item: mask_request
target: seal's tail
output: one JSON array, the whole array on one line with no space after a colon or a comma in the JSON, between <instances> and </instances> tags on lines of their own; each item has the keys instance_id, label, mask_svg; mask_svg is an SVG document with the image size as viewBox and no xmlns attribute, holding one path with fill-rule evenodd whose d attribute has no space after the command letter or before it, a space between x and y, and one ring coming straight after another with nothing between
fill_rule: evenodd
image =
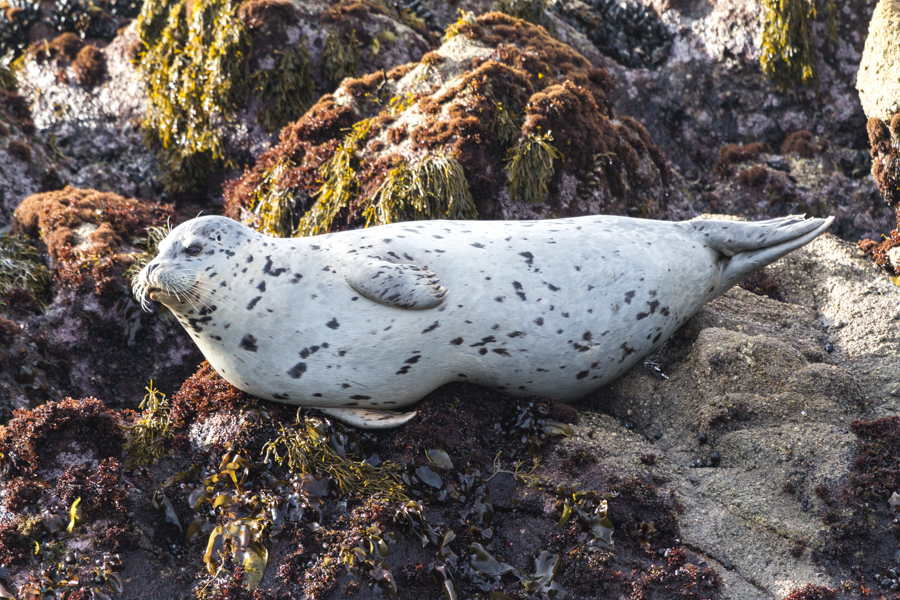
<instances>
[{"instance_id":1,"label":"seal's tail","mask_svg":"<svg viewBox=\"0 0 900 600\"><path fill-rule=\"evenodd\" d=\"M727 261L723 269L721 280L715 295L723 293L746 276L810 242L823 233L831 226L835 217L806 219L801 216L791 216L766 221L752 222L701 220L691 221L690 225L705 239L707 244L722 255Z\"/></svg>"}]
</instances>

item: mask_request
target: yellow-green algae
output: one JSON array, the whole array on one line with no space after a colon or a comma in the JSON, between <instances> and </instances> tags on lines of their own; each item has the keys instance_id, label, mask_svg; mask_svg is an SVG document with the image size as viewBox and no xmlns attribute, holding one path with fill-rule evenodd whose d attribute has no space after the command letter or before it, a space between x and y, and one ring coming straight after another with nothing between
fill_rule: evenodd
<instances>
[{"instance_id":1,"label":"yellow-green algae","mask_svg":"<svg viewBox=\"0 0 900 600\"><path fill-rule=\"evenodd\" d=\"M289 157L284 157L263 173L263 180L252 194L250 208L257 220L256 229L262 233L276 237L291 237L293 233L293 213L294 197L290 188L283 186L279 183L283 174L295 166Z\"/></svg>"},{"instance_id":2,"label":"yellow-green algae","mask_svg":"<svg viewBox=\"0 0 900 600\"><path fill-rule=\"evenodd\" d=\"M353 30L348 34L343 34L336 30L332 30L328 34L322 51L321 60L322 71L330 88L334 90L346 77L356 77L358 73L358 66L361 55L360 50L361 45Z\"/></svg>"},{"instance_id":3,"label":"yellow-green algae","mask_svg":"<svg viewBox=\"0 0 900 600\"><path fill-rule=\"evenodd\" d=\"M836 18L837 10L833 0L762 0L766 14L762 38L760 64L765 75L777 83L785 91L795 84L817 84L818 80L809 20L819 18L819 10L816 4L821 4L821 12L826 24L826 39L833 44L837 42Z\"/></svg>"},{"instance_id":4,"label":"yellow-green algae","mask_svg":"<svg viewBox=\"0 0 900 600\"><path fill-rule=\"evenodd\" d=\"M522 201L532 203L540 202L546 195L549 189L549 184L553 177L554 171L553 161L564 157L551 143L553 139L552 134L549 130L546 134L537 133L527 135L514 147L509 150L507 157L507 170L511 195L514 200L520 197Z\"/></svg>"},{"instance_id":5,"label":"yellow-green algae","mask_svg":"<svg viewBox=\"0 0 900 600\"><path fill-rule=\"evenodd\" d=\"M356 123L337 149L333 157L322 165L320 172L323 182L317 194L318 199L316 203L303 217L294 233L295 236L312 236L329 232L332 222L340 210L348 206L350 202L359 192L359 183L356 177L356 170L359 166L359 160L356 155L360 145L369 132L371 120L366 119Z\"/></svg>"},{"instance_id":6,"label":"yellow-green algae","mask_svg":"<svg viewBox=\"0 0 900 600\"><path fill-rule=\"evenodd\" d=\"M521 128L521 117L517 113L507 106L502 103L497 103L495 109L490 125L491 131L496 135L498 139L504 146L508 146L512 141Z\"/></svg>"},{"instance_id":7,"label":"yellow-green algae","mask_svg":"<svg viewBox=\"0 0 900 600\"><path fill-rule=\"evenodd\" d=\"M44 300L50 286L51 280L50 272L42 262L40 250L25 236L0 234L0 293L4 293L14 288L23 288L41 304Z\"/></svg>"},{"instance_id":8,"label":"yellow-green algae","mask_svg":"<svg viewBox=\"0 0 900 600\"><path fill-rule=\"evenodd\" d=\"M275 67L270 70L259 70L252 75L254 91L258 94L261 107L257 115L257 120L267 131L274 131L301 117L312 104L315 99L315 83L313 77L313 68L310 56L306 48L305 39L302 39L297 47L289 47L279 53Z\"/></svg>"},{"instance_id":9,"label":"yellow-green algae","mask_svg":"<svg viewBox=\"0 0 900 600\"><path fill-rule=\"evenodd\" d=\"M404 221L436 219L477 219L477 213L462 166L458 160L444 154L427 155L412 165L403 163L391 170L368 204L364 212L368 225L373 223L378 225Z\"/></svg>"},{"instance_id":10,"label":"yellow-green algae","mask_svg":"<svg viewBox=\"0 0 900 600\"><path fill-rule=\"evenodd\" d=\"M171 404L167 397L154 387L152 381L146 389L147 393L144 397L139 407L143 412L139 420L132 425L123 427L126 431L124 450L129 456L129 463L136 466L147 466L168 453L171 445L171 439L174 435L171 425Z\"/></svg>"},{"instance_id":11,"label":"yellow-green algae","mask_svg":"<svg viewBox=\"0 0 900 600\"><path fill-rule=\"evenodd\" d=\"M235 16L236 4L230 0L148 0L142 8L137 27L142 49L140 63L148 93L149 107L143 126L148 139L161 145L158 156L165 175L164 182L169 191L189 192L202 185L211 171L221 164L228 165L221 128L224 121L230 118L234 108L246 100L250 79L248 58L251 50L251 40L243 22Z\"/></svg>"},{"instance_id":12,"label":"yellow-green algae","mask_svg":"<svg viewBox=\"0 0 900 600\"><path fill-rule=\"evenodd\" d=\"M263 450L266 461L273 460L296 474L308 474L332 477L338 486L341 497L378 497L390 501L399 501L408 499L399 474L399 466L389 462L374 466L358 458L335 451L335 446L342 448L345 444L335 443L328 435L335 436L335 429L326 427L324 422L315 418L306 418L302 421L298 419L294 426L286 428L280 423L280 433L275 439L267 442Z\"/></svg>"}]
</instances>

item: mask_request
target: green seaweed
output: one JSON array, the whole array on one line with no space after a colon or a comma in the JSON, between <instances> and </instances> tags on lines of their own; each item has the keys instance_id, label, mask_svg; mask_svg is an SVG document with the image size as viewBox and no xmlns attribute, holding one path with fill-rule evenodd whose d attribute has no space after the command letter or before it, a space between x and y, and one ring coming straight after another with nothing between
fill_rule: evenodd
<instances>
[{"instance_id":1,"label":"green seaweed","mask_svg":"<svg viewBox=\"0 0 900 600\"><path fill-rule=\"evenodd\" d=\"M783 90L788 90L794 84L819 85L809 21L819 17L819 10L817 4L821 5L821 12L826 24L826 40L835 44L837 40L836 18L837 10L833 0L763 0L766 14L762 38L762 48L760 63L764 74L775 82Z\"/></svg>"},{"instance_id":2,"label":"green seaweed","mask_svg":"<svg viewBox=\"0 0 900 600\"><path fill-rule=\"evenodd\" d=\"M349 205L351 201L359 192L359 183L356 177L356 170L358 166L357 150L362 141L366 138L372 121L367 119L356 123L337 149L333 157L323 164L319 172L323 182L317 193L318 201L301 219L294 236L312 236L329 232L333 220L341 210Z\"/></svg>"},{"instance_id":3,"label":"green seaweed","mask_svg":"<svg viewBox=\"0 0 900 600\"><path fill-rule=\"evenodd\" d=\"M43 306L51 283L50 272L42 262L40 250L25 236L0 234L0 293L7 292L14 288L23 288Z\"/></svg>"},{"instance_id":4,"label":"green seaweed","mask_svg":"<svg viewBox=\"0 0 900 600\"><path fill-rule=\"evenodd\" d=\"M321 62L322 72L330 89L335 89L346 77L356 77L358 73L358 67L361 54L360 49L361 45L354 30L345 35L333 29L327 36L321 55Z\"/></svg>"},{"instance_id":5,"label":"green seaweed","mask_svg":"<svg viewBox=\"0 0 900 600\"><path fill-rule=\"evenodd\" d=\"M188 9L188 0L164 6L151 1L144 7L138 20L138 34L144 46L140 64L148 94L149 106L143 126L148 141L159 145L158 155L164 174L164 183L171 192L191 192L203 185L211 172L223 165L228 166L221 129L222 121L229 119L235 107L244 103L248 95L250 78L248 60L251 49L251 40L243 22L235 16L236 6L231 0L199 0ZM160 25L165 13L165 26Z\"/></svg>"},{"instance_id":6,"label":"green seaweed","mask_svg":"<svg viewBox=\"0 0 900 600\"><path fill-rule=\"evenodd\" d=\"M527 135L514 147L508 151L506 169L508 173L510 192L513 199L520 197L522 201L532 203L540 202L546 195L549 189L549 184L553 177L554 171L553 160L564 158L562 153L551 144L553 140L552 134L549 130L546 134L537 133Z\"/></svg>"},{"instance_id":7,"label":"green seaweed","mask_svg":"<svg viewBox=\"0 0 900 600\"><path fill-rule=\"evenodd\" d=\"M401 501L408 500L404 486L400 478L398 466L388 462L375 466L353 456L352 452L347 451L347 446L353 446L352 441L341 437L340 430L317 418L306 418L302 421L298 419L292 427L286 428L280 423L280 432L276 439L268 441L263 450L265 461L273 460L296 474L308 474L331 477L338 486L341 497L379 497L389 501Z\"/></svg>"},{"instance_id":8,"label":"green seaweed","mask_svg":"<svg viewBox=\"0 0 900 600\"><path fill-rule=\"evenodd\" d=\"M291 237L294 231L293 218L293 210L295 203L295 199L291 189L283 186L279 182L284 172L295 166L289 157L284 157L263 173L263 181L254 191L251 196L250 210L256 217L255 228L262 233L276 237Z\"/></svg>"},{"instance_id":9,"label":"green seaweed","mask_svg":"<svg viewBox=\"0 0 900 600\"><path fill-rule=\"evenodd\" d=\"M139 420L130 426L124 426L126 433L126 440L123 448L129 456L128 464L136 466L147 466L168 453L174 433L171 427L171 404L168 398L153 386L152 380L150 384L146 389L147 393L138 407L144 411Z\"/></svg>"},{"instance_id":10,"label":"green seaweed","mask_svg":"<svg viewBox=\"0 0 900 600\"><path fill-rule=\"evenodd\" d=\"M445 30L443 38L444 43L448 41L457 35L466 27L473 25L477 23L477 19L474 12L470 11L465 11L462 9L458 9L459 15L457 21L448 25Z\"/></svg>"},{"instance_id":11,"label":"green seaweed","mask_svg":"<svg viewBox=\"0 0 900 600\"><path fill-rule=\"evenodd\" d=\"M458 160L444 154L427 155L413 165L402 164L391 170L368 204L363 214L367 220L367 226L373 222L378 225L403 221L438 219L477 219L477 213L462 166Z\"/></svg>"},{"instance_id":12,"label":"green seaweed","mask_svg":"<svg viewBox=\"0 0 900 600\"><path fill-rule=\"evenodd\" d=\"M501 102L496 105L494 114L490 123L490 129L504 146L508 146L521 128L521 117L515 112Z\"/></svg>"},{"instance_id":13,"label":"green seaweed","mask_svg":"<svg viewBox=\"0 0 900 600\"><path fill-rule=\"evenodd\" d=\"M295 47L290 47L279 53L275 67L270 70L259 70L253 74L254 89L258 94L262 106L257 115L257 120L267 131L274 131L301 117L315 101L315 83L313 77L313 68L310 56L306 48L304 39Z\"/></svg>"}]
</instances>

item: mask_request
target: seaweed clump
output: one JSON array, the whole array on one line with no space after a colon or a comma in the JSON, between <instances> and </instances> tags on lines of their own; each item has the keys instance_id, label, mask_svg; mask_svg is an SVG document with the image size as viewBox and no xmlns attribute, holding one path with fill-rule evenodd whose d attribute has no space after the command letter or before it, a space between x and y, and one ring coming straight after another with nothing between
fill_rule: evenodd
<instances>
[{"instance_id":1,"label":"seaweed clump","mask_svg":"<svg viewBox=\"0 0 900 600\"><path fill-rule=\"evenodd\" d=\"M108 299L129 293L123 274L135 258L131 241L146 234L148 227L159 226L172 214L172 206L155 203L143 203L133 199L127 199L112 193L78 189L68 186L62 190L37 194L25 198L14 213L11 232L42 240L51 261L53 275L58 284L72 288L92 286L95 294Z\"/></svg>"},{"instance_id":2,"label":"seaweed clump","mask_svg":"<svg viewBox=\"0 0 900 600\"><path fill-rule=\"evenodd\" d=\"M332 156L320 169L322 183L317 194L318 198L317 202L302 218L294 234L305 237L329 232L333 222L340 211L348 207L351 201L361 191L356 172L359 167L358 148L368 135L371 124L371 120L362 120L353 125L351 132L347 134Z\"/></svg>"},{"instance_id":3,"label":"seaweed clump","mask_svg":"<svg viewBox=\"0 0 900 600\"><path fill-rule=\"evenodd\" d=\"M93 45L85 45L78 53L72 64L72 68L78 83L86 87L91 88L99 84L107 75L106 59L102 52Z\"/></svg>"},{"instance_id":4,"label":"seaweed clump","mask_svg":"<svg viewBox=\"0 0 900 600\"><path fill-rule=\"evenodd\" d=\"M11 421L0 432L0 451L2 458L0 470L6 475L32 475L42 468L49 466L60 452L74 442L80 445L83 451L87 449L93 450L95 458L117 458L121 453L123 439L117 413L107 408L101 400L90 398L79 400L67 398L59 402L49 402L33 410L16 410Z\"/></svg>"},{"instance_id":5,"label":"seaweed clump","mask_svg":"<svg viewBox=\"0 0 900 600\"><path fill-rule=\"evenodd\" d=\"M16 288L25 289L29 295L40 303L46 301L51 282L50 272L44 264L39 249L25 236L0 234L0 294L6 294Z\"/></svg>"},{"instance_id":6,"label":"seaweed clump","mask_svg":"<svg viewBox=\"0 0 900 600\"><path fill-rule=\"evenodd\" d=\"M331 477L338 487L340 497L354 496L359 497L379 498L388 501L399 501L408 499L399 474L399 467L391 462L385 462L377 466L360 458L361 448L354 434L325 420L307 417L301 421L299 415L292 427L286 428L280 423L278 436L266 444L263 449L265 462L271 460L286 467L293 473L299 475L312 475L316 477Z\"/></svg>"},{"instance_id":7,"label":"seaweed clump","mask_svg":"<svg viewBox=\"0 0 900 600\"><path fill-rule=\"evenodd\" d=\"M147 466L168 452L173 434L171 423L171 404L167 397L154 387L152 381L146 389L147 393L138 407L144 412L134 424L125 426L126 432L124 450L130 456L129 463L139 466Z\"/></svg>"},{"instance_id":8,"label":"seaweed clump","mask_svg":"<svg viewBox=\"0 0 900 600\"><path fill-rule=\"evenodd\" d=\"M552 133L549 131L543 134L539 133L526 136L513 148L511 148L507 156L507 171L509 178L510 192L513 198L521 197L522 201L534 203L541 201L548 193L549 185L554 173L553 160L562 159L564 155L551 144L553 140Z\"/></svg>"},{"instance_id":9,"label":"seaweed clump","mask_svg":"<svg viewBox=\"0 0 900 600\"><path fill-rule=\"evenodd\" d=\"M888 123L876 118L869 119L867 129L871 147L872 165L872 174L884 202L900 215L900 114L895 114ZM866 239L858 241L859 248L892 277L895 283L900 284L900 249L900 228L896 228L882 242Z\"/></svg>"},{"instance_id":10,"label":"seaweed clump","mask_svg":"<svg viewBox=\"0 0 900 600\"><path fill-rule=\"evenodd\" d=\"M337 29L329 32L322 50L321 65L323 74L330 89L335 89L346 77L356 77L361 56L360 48L361 44L354 31L344 34Z\"/></svg>"},{"instance_id":11,"label":"seaweed clump","mask_svg":"<svg viewBox=\"0 0 900 600\"><path fill-rule=\"evenodd\" d=\"M194 3L183 0L150 0L144 4L138 19L138 34L143 47L139 59L145 79L149 101L148 113L143 125L149 140L159 144L158 157L166 174L164 180L168 190L179 192L193 191L204 184L212 171L227 163L222 124L231 117L234 107L244 104L250 87L249 56L252 46L246 26L236 15L236 7L231 0L204 0Z\"/></svg>"},{"instance_id":12,"label":"seaweed clump","mask_svg":"<svg viewBox=\"0 0 900 600\"><path fill-rule=\"evenodd\" d=\"M456 159L442 154L426 156L411 165L403 163L391 170L370 201L363 214L368 223L383 224L405 221L435 219L447 219L456 220L477 218L477 213L462 166Z\"/></svg>"},{"instance_id":13,"label":"seaweed clump","mask_svg":"<svg viewBox=\"0 0 900 600\"><path fill-rule=\"evenodd\" d=\"M809 24L810 20L819 18L820 12L826 26L826 40L835 45L837 41L837 28L836 24L837 10L834 0L764 0L763 4L766 10L766 14L762 38L762 49L760 59L760 64L764 74L771 79L783 90L789 90L794 84L818 85L818 80L813 43Z\"/></svg>"}]
</instances>

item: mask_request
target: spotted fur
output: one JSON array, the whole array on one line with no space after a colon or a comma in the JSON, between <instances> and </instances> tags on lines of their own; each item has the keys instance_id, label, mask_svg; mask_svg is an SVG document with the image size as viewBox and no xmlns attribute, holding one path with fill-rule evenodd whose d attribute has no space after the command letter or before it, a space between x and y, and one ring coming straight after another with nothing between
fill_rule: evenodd
<instances>
[{"instance_id":1,"label":"spotted fur","mask_svg":"<svg viewBox=\"0 0 900 600\"><path fill-rule=\"evenodd\" d=\"M704 304L733 286L744 276L814 239L829 227L833 219L788 218L756 223L703 220L675 223L604 216L543 221L440 221L404 223L308 238L278 239L266 237L230 219L203 216L180 225L160 244L160 253L134 280L135 293L142 303L149 297L168 306L216 370L233 385L260 398L328 410L333 415L361 427L391 427L406 421L412 415L388 412L408 406L446 382L465 381L490 386L511 395L543 395L571 402L614 380L660 345Z\"/></svg>"}]
</instances>

